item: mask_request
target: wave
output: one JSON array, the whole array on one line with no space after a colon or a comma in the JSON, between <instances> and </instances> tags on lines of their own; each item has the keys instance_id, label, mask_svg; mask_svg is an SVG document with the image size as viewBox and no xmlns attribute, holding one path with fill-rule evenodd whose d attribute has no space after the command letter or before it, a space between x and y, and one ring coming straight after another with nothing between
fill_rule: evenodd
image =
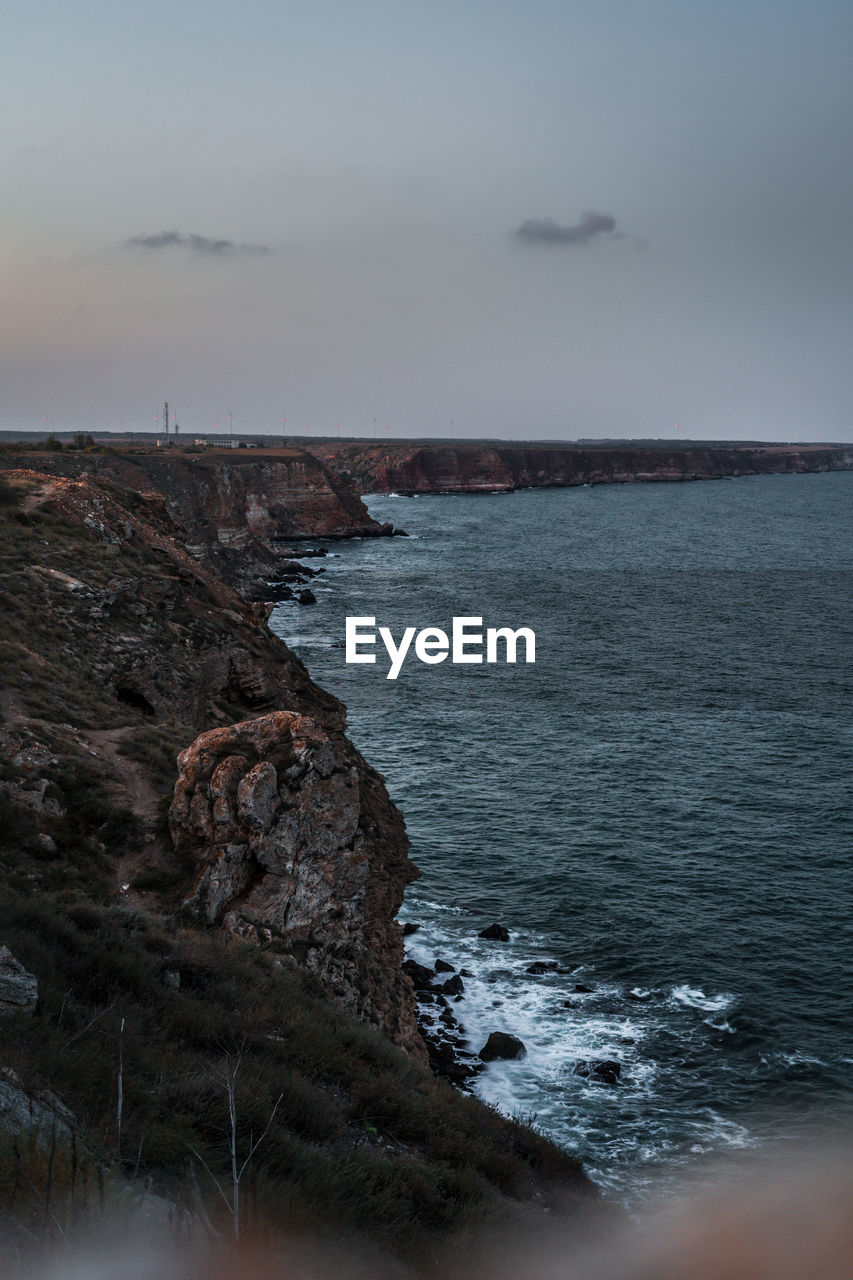
<instances>
[{"instance_id":1,"label":"wave","mask_svg":"<svg viewBox=\"0 0 853 1280\"><path fill-rule=\"evenodd\" d=\"M685 983L672 988L671 995L672 1000L686 1006L710 1013L720 1012L730 1007L736 998L732 995L727 993L721 993L717 995L708 995L699 988L694 988Z\"/></svg>"}]
</instances>

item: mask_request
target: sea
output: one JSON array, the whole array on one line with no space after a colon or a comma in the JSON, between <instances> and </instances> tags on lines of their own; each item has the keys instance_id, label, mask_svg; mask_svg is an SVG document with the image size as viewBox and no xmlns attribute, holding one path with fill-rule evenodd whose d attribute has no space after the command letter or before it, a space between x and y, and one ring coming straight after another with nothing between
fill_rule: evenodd
<instances>
[{"instance_id":1,"label":"sea","mask_svg":"<svg viewBox=\"0 0 853 1280\"><path fill-rule=\"evenodd\" d=\"M312 606L277 605L270 626L303 658L316 681L346 702L350 737L381 774L405 818L420 879L409 887L399 919L420 926L407 941L410 956L431 966L437 957L468 971L463 998L453 1006L475 1054L494 1030L522 1039L526 1057L490 1064L473 1087L484 1100L535 1125L581 1159L601 1188L631 1209L698 1179L733 1152L773 1159L796 1141L853 1125L853 823L853 473L526 490L492 495L367 496L370 513L410 536L328 543ZM398 640L405 627L451 629L453 616L482 618L483 627L532 628L536 662L471 664L424 664L411 651L395 681L380 641L375 664L346 664L346 616L372 617ZM617 1084L575 1074L578 1062L618 1062ZM494 921L510 931L506 943L477 936Z\"/></svg>"}]
</instances>

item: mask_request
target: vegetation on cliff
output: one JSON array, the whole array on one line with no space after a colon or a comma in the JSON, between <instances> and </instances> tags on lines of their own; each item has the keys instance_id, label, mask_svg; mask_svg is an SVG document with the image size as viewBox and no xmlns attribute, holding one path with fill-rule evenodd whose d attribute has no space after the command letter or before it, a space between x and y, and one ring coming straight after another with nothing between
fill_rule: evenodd
<instances>
[{"instance_id":1,"label":"vegetation on cliff","mask_svg":"<svg viewBox=\"0 0 853 1280\"><path fill-rule=\"evenodd\" d=\"M576 1161L529 1128L504 1118L431 1075L423 1064L409 982L401 973L402 939L392 914L411 872L403 825L379 778L344 737L344 707L313 684L303 666L264 626L265 608L243 600L198 551L191 555L166 504L112 478L52 476L22 467L9 471L0 488L0 589L3 599L0 710L0 941L38 982L38 1005L0 1016L0 1222L7 1241L62 1237L121 1191L156 1193L164 1213L229 1223L221 1188L229 1187L228 1071L240 1062L234 1082L240 1159L263 1133L246 1171L241 1194L245 1222L277 1229L327 1226L414 1255L450 1234L474 1230L522 1202L544 1206L588 1199L591 1190ZM350 938L290 938L284 928L252 941L181 910L199 873L194 858L174 846L166 818L177 778L176 756L200 735L282 711L299 712L334 744L335 757L358 782L360 849L376 887ZM309 957L313 946L340 947L343 996L335 1001ZM16 1099L30 1123L13 1119Z\"/></svg>"}]
</instances>

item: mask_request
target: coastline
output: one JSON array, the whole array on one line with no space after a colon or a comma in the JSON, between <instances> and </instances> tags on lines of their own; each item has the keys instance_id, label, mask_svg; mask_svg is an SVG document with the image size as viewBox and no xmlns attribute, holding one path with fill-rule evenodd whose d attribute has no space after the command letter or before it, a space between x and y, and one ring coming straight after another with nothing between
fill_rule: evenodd
<instances>
[{"instance_id":1,"label":"coastline","mask_svg":"<svg viewBox=\"0 0 853 1280\"><path fill-rule=\"evenodd\" d=\"M751 475L790 474L853 469L853 445L704 444L673 441L598 444L448 443L344 441L326 440L305 445L315 456L339 470L364 493L483 493L510 492L516 489L649 482L683 482Z\"/></svg>"},{"instance_id":2,"label":"coastline","mask_svg":"<svg viewBox=\"0 0 853 1280\"><path fill-rule=\"evenodd\" d=\"M4 642L0 851L7 889L0 916L0 940L26 1003L11 1017L0 1017L1 1142L33 1141L29 1192L13 1212L0 1194L0 1230L12 1240L48 1195L59 1222L104 1227L112 1209L82 1215L71 1194L45 1188L36 1130L62 1118L57 1159L68 1169L70 1133L79 1166L135 1204L144 1177L169 1215L188 1193L187 1142L216 1170L228 1155L220 1139L226 1097L216 1086L224 1061L246 1061L242 1105L269 1134L255 1161L263 1177L250 1211L276 1231L332 1219L341 1238L375 1242L401 1257L445 1247L454 1234L547 1212L570 1216L601 1199L577 1160L537 1133L463 1095L426 1069L396 913L412 868L404 825L380 777L345 736L345 708L313 683L303 664L267 629L271 602L249 602L241 592L266 583L277 513L256 521L258 490L234 484L233 470L219 470L218 504L195 503L182 460L157 460L158 486L129 483L122 458L41 458L6 452L0 493L4 540L0 569L8 629ZM317 523L304 527L318 493L307 488L296 533L325 537L331 503L324 486ZM124 1104L116 1113L116 1054L120 1046ZM353 527L375 529L356 498ZM167 489L162 472L174 464L181 485ZM210 1184L202 1189L208 1215L218 1217ZM276 1080L290 1082L276 1107Z\"/></svg>"},{"instance_id":3,"label":"coastline","mask_svg":"<svg viewBox=\"0 0 853 1280\"><path fill-rule=\"evenodd\" d=\"M842 832L832 825L844 738L814 774L809 763L840 731L837 709L846 696L838 592L845 584L844 528L849 473L799 478L767 477L746 484L522 492L495 505L437 494L417 503L381 494L369 504L377 518L405 521L412 539L395 547L357 544L331 562L318 613L303 616L284 606L272 624L348 703L355 741L378 762L404 812L423 879L408 892L404 919L422 927L409 938L411 958L434 973L436 958L471 971L461 1001L445 996L476 1052L494 1028L519 1036L528 1046L528 1061L490 1068L473 1087L510 1111L535 1111L566 1143L595 1134L581 1150L610 1192L641 1200L655 1180L678 1183L677 1168L770 1136L797 1131L813 1109L844 1107L837 1081L850 1076L832 1028L832 1002L820 999L820 1019L805 999L808 981L827 994L835 989L840 955L826 956L810 908L827 876L838 894L844 879ZM536 625L542 663L516 670L411 666L395 685L377 671L342 666L343 616L369 583L372 610L396 633L413 620L445 626L450 614L483 613ZM575 1065L593 1059L622 1060L623 1084L613 1091L573 1082ZM476 940L489 921L501 921L518 938L508 947ZM774 909L756 913L752 861L772 888ZM796 878L818 863L825 870L802 902ZM444 1005L430 1002L439 1038L448 1039ZM434 999L450 973L425 977ZM659 897L648 887L654 875L667 889ZM731 881L731 901L713 889ZM772 1112L785 1107L790 1127Z\"/></svg>"}]
</instances>

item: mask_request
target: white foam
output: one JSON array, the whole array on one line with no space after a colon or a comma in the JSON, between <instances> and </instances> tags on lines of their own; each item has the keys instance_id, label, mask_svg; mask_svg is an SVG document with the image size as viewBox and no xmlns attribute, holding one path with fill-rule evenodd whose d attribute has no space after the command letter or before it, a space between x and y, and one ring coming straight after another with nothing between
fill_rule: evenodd
<instances>
[{"instance_id":1,"label":"white foam","mask_svg":"<svg viewBox=\"0 0 853 1280\"><path fill-rule=\"evenodd\" d=\"M825 1066L826 1064L819 1058L801 1051L795 1051L791 1053L779 1053L779 1060L786 1065L793 1066L808 1065Z\"/></svg>"},{"instance_id":2,"label":"white foam","mask_svg":"<svg viewBox=\"0 0 853 1280\"><path fill-rule=\"evenodd\" d=\"M734 1149L743 1149L754 1145L756 1141L745 1126L732 1119L723 1117L712 1108L705 1108L704 1113L708 1120L696 1120L693 1126L698 1138L714 1147L721 1144Z\"/></svg>"},{"instance_id":3,"label":"white foam","mask_svg":"<svg viewBox=\"0 0 853 1280\"><path fill-rule=\"evenodd\" d=\"M436 902L423 898L419 898L410 894L407 898L407 904L411 906L422 907L443 914L451 914L462 915L469 914L466 908L443 903ZM402 921L412 913L401 911L399 916Z\"/></svg>"},{"instance_id":4,"label":"white foam","mask_svg":"<svg viewBox=\"0 0 853 1280\"><path fill-rule=\"evenodd\" d=\"M625 1090L608 1090L600 1083L572 1075L577 1062L590 1059L619 1060L629 1087L646 1093L657 1070L656 1064L642 1060L637 1047L646 1035L646 1028L633 1016L634 1008L624 1014L595 1014L586 1004L603 995L618 995L618 988L598 987L595 992L581 995L573 991L573 974L550 972L539 976L526 972L531 961L546 957L512 935L509 943L497 943L459 932L459 925L441 904L436 904L441 914L407 939L408 953L417 961L431 966L438 955L469 971L463 1000L450 1006L464 1027L471 1052L478 1053L494 1030L516 1035L527 1047L525 1059L490 1063L474 1085L478 1095L511 1116L525 1111L548 1112L547 1128L564 1141L571 1136L566 1131L565 1104L567 1091L577 1098L591 1096L602 1107L620 1106ZM565 1007L570 995L573 1007Z\"/></svg>"},{"instance_id":5,"label":"white foam","mask_svg":"<svg viewBox=\"0 0 853 1280\"><path fill-rule=\"evenodd\" d=\"M719 1012L729 1007L735 999L733 995L724 993L714 996L709 996L700 989L691 987L687 984L682 984L673 988L671 993L672 999L684 1005L710 1013Z\"/></svg>"},{"instance_id":6,"label":"white foam","mask_svg":"<svg viewBox=\"0 0 853 1280\"><path fill-rule=\"evenodd\" d=\"M754 1145L749 1130L709 1109L692 1116L663 1114L660 1105L670 1086L672 1063L652 1055L660 1031L689 1039L697 1034L696 1027L684 1020L685 1009L698 1009L710 1030L733 1031L720 1012L737 998L729 993L711 993L685 983L658 989L599 981L592 965L528 974L531 962L559 958L562 944L552 936L514 929L507 943L477 937L483 918L466 908L408 896L403 914L419 922L420 930L405 940L409 956L431 967L438 956L467 971L463 998L449 1005L464 1029L468 1051L476 1056L494 1030L521 1038L528 1051L524 1059L489 1063L471 1084L478 1097L507 1115L531 1119L557 1142L580 1155L598 1182L623 1199L630 1185L629 1200L643 1200L645 1185L655 1185L664 1174L714 1150ZM617 1086L574 1074L578 1061L614 1060L622 1067ZM440 1010L428 1007L421 1011L426 1023L433 1024ZM592 988L588 994L573 991L579 981Z\"/></svg>"}]
</instances>

